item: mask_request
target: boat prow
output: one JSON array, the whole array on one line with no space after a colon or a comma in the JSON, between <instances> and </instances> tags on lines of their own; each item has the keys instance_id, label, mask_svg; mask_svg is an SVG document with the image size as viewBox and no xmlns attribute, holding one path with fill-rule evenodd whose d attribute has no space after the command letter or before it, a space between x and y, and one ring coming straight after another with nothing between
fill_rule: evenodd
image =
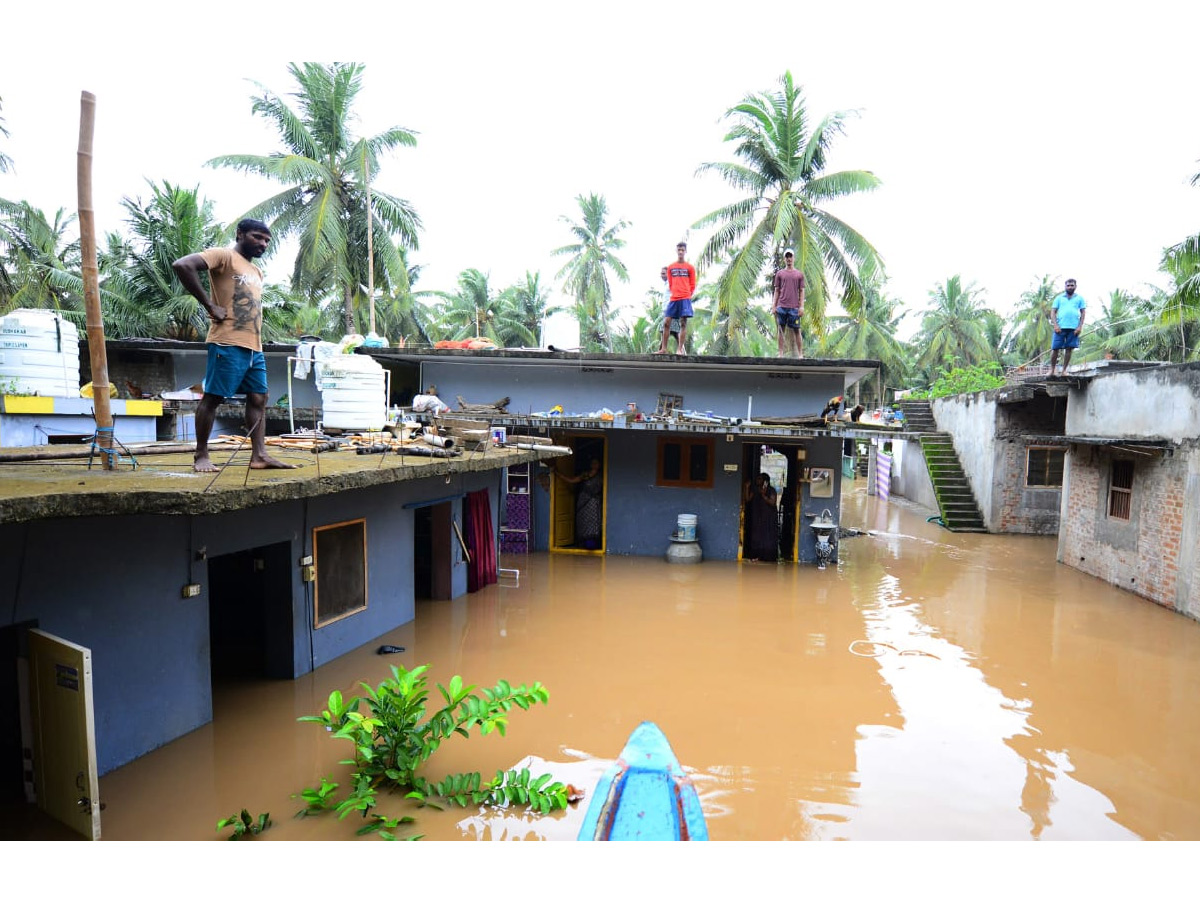
<instances>
[{"instance_id":1,"label":"boat prow","mask_svg":"<svg viewBox=\"0 0 1200 900\"><path fill-rule=\"evenodd\" d=\"M601 841L708 841L707 828L697 791L676 758L663 732L653 722L645 721L634 730L620 756L600 780L593 794L578 837L580 841L596 840Z\"/></svg>"}]
</instances>

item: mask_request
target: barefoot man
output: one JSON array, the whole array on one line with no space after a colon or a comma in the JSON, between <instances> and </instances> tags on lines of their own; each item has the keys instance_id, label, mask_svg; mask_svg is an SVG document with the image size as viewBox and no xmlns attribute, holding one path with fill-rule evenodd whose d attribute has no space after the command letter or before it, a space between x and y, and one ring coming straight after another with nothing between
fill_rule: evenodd
<instances>
[{"instance_id":1,"label":"barefoot man","mask_svg":"<svg viewBox=\"0 0 1200 900\"><path fill-rule=\"evenodd\" d=\"M267 455L265 448L265 411L267 400L266 367L261 345L262 305L262 273L251 261L262 256L270 244L271 234L267 224L253 219L243 219L238 225L233 248L214 248L186 256L173 263L173 268L183 287L197 299L208 314L210 323L207 339L208 353L204 395L197 407L195 417L197 439L194 460L195 472L217 472L210 458L207 445L217 409L225 398L241 392L246 396L245 426L250 437L252 449L250 467L255 469L296 468ZM211 297L205 289L199 273L207 270L211 287Z\"/></svg>"}]
</instances>

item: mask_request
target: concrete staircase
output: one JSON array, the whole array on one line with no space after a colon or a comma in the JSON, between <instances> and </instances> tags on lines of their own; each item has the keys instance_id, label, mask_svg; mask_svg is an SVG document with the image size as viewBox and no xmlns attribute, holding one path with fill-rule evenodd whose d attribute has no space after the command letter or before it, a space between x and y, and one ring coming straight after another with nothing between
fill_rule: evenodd
<instances>
[{"instance_id":1,"label":"concrete staircase","mask_svg":"<svg viewBox=\"0 0 1200 900\"><path fill-rule=\"evenodd\" d=\"M941 521L946 528L955 532L986 532L982 516L949 434L938 431L929 401L903 401L901 405L905 419L905 431L915 437L921 445L938 502Z\"/></svg>"},{"instance_id":2,"label":"concrete staircase","mask_svg":"<svg viewBox=\"0 0 1200 900\"><path fill-rule=\"evenodd\" d=\"M905 400L900 403L901 410L904 416L904 431L916 434L937 432L938 431L929 400L911 401Z\"/></svg>"}]
</instances>

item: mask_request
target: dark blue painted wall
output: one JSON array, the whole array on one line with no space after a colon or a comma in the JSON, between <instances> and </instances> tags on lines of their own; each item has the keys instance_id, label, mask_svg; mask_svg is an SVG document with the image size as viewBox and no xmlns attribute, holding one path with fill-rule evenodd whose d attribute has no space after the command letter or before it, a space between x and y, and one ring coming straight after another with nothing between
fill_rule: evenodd
<instances>
[{"instance_id":1,"label":"dark blue painted wall","mask_svg":"<svg viewBox=\"0 0 1200 900\"><path fill-rule=\"evenodd\" d=\"M413 570L414 514L405 504L488 489L495 534L498 512L499 471L494 470L388 485L206 517L141 516L63 519L0 526L0 609L10 622L36 619L42 629L93 650L98 765L103 774L212 720L212 696L210 664L208 559L281 542L290 544L291 624L294 675L303 674L415 618ZM313 630L312 626L312 585L302 581L299 559L312 553L312 528L365 517L368 546L368 603L364 611ZM451 544L453 596L466 593L466 566L453 531L443 536ZM182 600L181 589L187 583L200 583L201 596ZM462 526L462 502L453 501L454 519Z\"/></svg>"},{"instance_id":2,"label":"dark blue painted wall","mask_svg":"<svg viewBox=\"0 0 1200 900\"><path fill-rule=\"evenodd\" d=\"M608 554L650 556L665 555L680 514L697 514L699 543L706 559L737 559L740 538L739 527L742 490L745 474L742 469L744 446L774 442L769 438L750 440L738 435L731 443L721 434L715 436L714 480L711 489L656 486L658 440L664 433L614 428L604 433L608 440L606 501L609 506L606 518L606 550ZM841 438L813 438L802 442L807 454L801 466L834 468L834 497L826 499L811 498L808 484L802 485L799 559L803 562L815 561L815 538L807 525L806 513L820 514L828 506L836 522L839 518L841 481ZM545 550L549 547L550 493L535 480L533 499L535 512L534 549ZM555 440L565 444L584 435L556 432ZM725 465L737 465L737 471L725 472Z\"/></svg>"}]
</instances>

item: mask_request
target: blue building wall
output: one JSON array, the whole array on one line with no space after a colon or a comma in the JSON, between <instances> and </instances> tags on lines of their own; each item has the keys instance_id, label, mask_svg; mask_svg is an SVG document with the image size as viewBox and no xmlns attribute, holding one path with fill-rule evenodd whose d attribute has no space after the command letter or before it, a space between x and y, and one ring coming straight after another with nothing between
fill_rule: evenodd
<instances>
[{"instance_id":1,"label":"blue building wall","mask_svg":"<svg viewBox=\"0 0 1200 900\"><path fill-rule=\"evenodd\" d=\"M293 674L300 675L414 619L414 512L404 505L451 496L453 518L462 528L462 494L488 489L494 535L498 524L499 470L453 474L450 485L440 478L393 484L204 517L132 516L44 520L0 527L0 604L12 623L34 619L41 629L89 648L93 654L98 765L101 775L212 720L212 689L208 562L223 555L283 543L290 547L291 622ZM312 585L301 580L300 557L312 554L312 528L359 518L367 519L368 599L366 610L316 629L312 627ZM453 533L441 536L451 544L453 597L467 592L466 566ZM181 599L182 585L200 583L199 597Z\"/></svg>"},{"instance_id":2,"label":"blue building wall","mask_svg":"<svg viewBox=\"0 0 1200 900\"><path fill-rule=\"evenodd\" d=\"M777 417L818 415L830 397L845 393L845 377L839 373L749 371L715 365L709 370L662 367L639 369L563 363L559 365L538 364L516 360L422 360L422 386L437 385L440 397L454 407L457 394L470 403L489 403L504 396L511 398L507 408L513 416L547 411L560 404L565 412L583 414L605 407L615 411L624 409L629 401L635 401L643 411L654 411L660 392L682 396L684 408L743 418L760 416Z\"/></svg>"},{"instance_id":3,"label":"blue building wall","mask_svg":"<svg viewBox=\"0 0 1200 900\"><path fill-rule=\"evenodd\" d=\"M731 443L721 434L715 435L712 488L682 488L656 485L658 441L661 436L708 437L680 432L657 432L615 428L602 433L607 438L606 533L605 552L610 554L648 556L665 555L680 514L695 514L698 518L698 539L705 559L736 559L739 551L742 492L746 474L743 469L744 447L765 444L778 446L803 444L806 454L804 467L825 467L833 470L834 494L833 498L813 498L809 484L801 483L799 561L815 562L815 536L807 525L807 514L819 515L827 507L836 522L840 520L842 438L818 437L799 441L765 437L750 439L737 434ZM549 549L550 493L535 477L533 492L534 516L533 550ZM559 432L555 439L564 442L596 434ZM726 465L738 466L736 471L725 472Z\"/></svg>"}]
</instances>

